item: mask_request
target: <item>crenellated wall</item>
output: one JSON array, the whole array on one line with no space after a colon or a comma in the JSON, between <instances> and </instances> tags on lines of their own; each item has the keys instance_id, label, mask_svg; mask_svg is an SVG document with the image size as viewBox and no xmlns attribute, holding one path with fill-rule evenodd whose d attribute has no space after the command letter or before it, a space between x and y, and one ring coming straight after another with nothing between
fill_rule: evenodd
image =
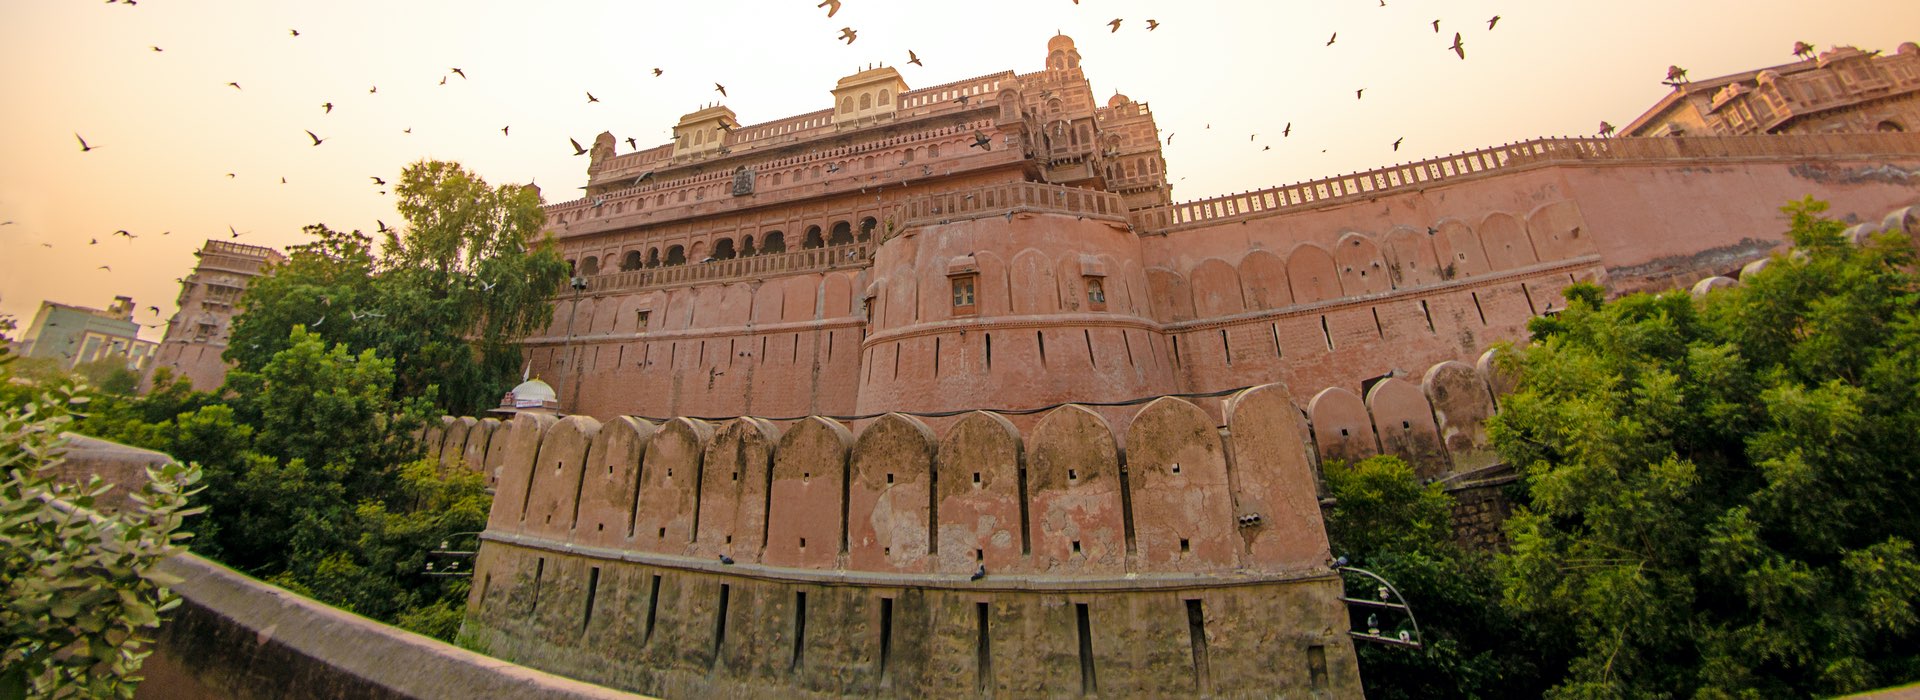
<instances>
[{"instance_id":1,"label":"crenellated wall","mask_svg":"<svg viewBox=\"0 0 1920 700\"><path fill-rule=\"evenodd\" d=\"M1346 618L1319 514L1309 438L1302 414L1283 387L1265 386L1234 394L1221 405L1224 422L1178 397L1153 400L1130 417L1122 450L1115 429L1098 413L1075 405L1054 409L1025 432L999 415L975 412L958 418L941 434L909 415L891 414L863 423L859 430L819 417L776 424L750 417L721 422L520 415L492 431L493 450L503 448L495 503L478 561L467 630L496 656L611 686L670 696L728 694L762 697L952 694L1029 697L1083 691L1125 695L1213 694L1240 698L1295 693L1357 698L1360 690ZM441 429L440 454L451 455L453 429Z\"/></svg>"}]
</instances>

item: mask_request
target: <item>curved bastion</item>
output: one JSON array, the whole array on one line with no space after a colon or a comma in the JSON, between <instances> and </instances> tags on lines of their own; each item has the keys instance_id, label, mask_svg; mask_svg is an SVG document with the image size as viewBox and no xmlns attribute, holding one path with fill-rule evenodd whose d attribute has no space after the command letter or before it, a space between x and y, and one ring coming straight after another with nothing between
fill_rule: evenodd
<instances>
[{"instance_id":1,"label":"curved bastion","mask_svg":"<svg viewBox=\"0 0 1920 700\"><path fill-rule=\"evenodd\" d=\"M1052 409L1024 432L999 415L977 411L955 418L940 435L918 418L893 413L848 425L820 416L774 423L749 416L721 422L521 414L502 424L449 418L425 437L452 464L485 443L480 465L498 464L495 504L478 554L464 635L503 659L618 688L668 696L823 697L932 694L1014 698L1074 694L1359 697L1361 690L1340 579L1330 566L1306 418L1283 386L1241 390L1208 409L1177 397L1159 397L1137 408L1120 436L1100 414L1075 404Z\"/></svg>"}]
</instances>

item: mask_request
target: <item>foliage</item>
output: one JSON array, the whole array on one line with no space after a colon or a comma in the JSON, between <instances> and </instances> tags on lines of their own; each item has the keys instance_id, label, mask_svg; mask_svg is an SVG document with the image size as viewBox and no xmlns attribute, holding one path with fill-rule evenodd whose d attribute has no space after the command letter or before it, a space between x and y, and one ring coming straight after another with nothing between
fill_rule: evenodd
<instances>
[{"instance_id":1,"label":"foliage","mask_svg":"<svg viewBox=\"0 0 1920 700\"><path fill-rule=\"evenodd\" d=\"M124 396L134 395L139 383L139 375L128 368L126 358L108 356L77 365L73 369L73 373L85 379L87 383L103 393Z\"/></svg>"},{"instance_id":2,"label":"foliage","mask_svg":"<svg viewBox=\"0 0 1920 700\"><path fill-rule=\"evenodd\" d=\"M1506 601L1518 611L1566 624L1577 648L1567 676L1550 694L1555 697L1787 697L1855 692L1920 676L1920 560L1911 541L1920 531L1920 512L1907 503L1920 481L1910 459L1920 448L1920 309L1911 244L1895 234L1852 247L1840 235L1843 225L1820 217L1826 205L1807 199L1787 205L1795 254L1776 256L1765 270L1698 302L1684 294L1634 295L1605 304L1591 286L1571 290L1568 310L1534 327L1536 343L1507 359L1522 379L1489 427L1498 451L1525 475L1526 505L1507 523L1513 546L1500 571Z\"/></svg>"},{"instance_id":3,"label":"foliage","mask_svg":"<svg viewBox=\"0 0 1920 700\"><path fill-rule=\"evenodd\" d=\"M97 498L113 488L95 476L82 485L62 480L53 470L62 453L62 432L72 420L65 405L85 398L53 390L23 404L0 409L0 645L0 697L132 697L151 639L147 631L160 625L160 614L178 606L180 600L165 587L179 582L156 568L160 561L183 549L182 519L200 511L185 506L201 470L177 462L147 469L148 482L132 495L133 509L103 516L90 513Z\"/></svg>"},{"instance_id":4,"label":"foliage","mask_svg":"<svg viewBox=\"0 0 1920 700\"><path fill-rule=\"evenodd\" d=\"M468 413L486 409L509 386L522 364L517 339L541 327L551 316L549 296L566 277L566 265L549 242L538 238L543 220L537 187L510 185L495 187L455 163L422 160L405 168L396 187L405 233L389 231L376 255L372 238L359 232L338 232L319 224L305 229L315 242L290 248L288 260L248 287L226 356L245 372L259 372L282 349L290 329L301 324L329 341L358 350L372 349L395 363L395 396L434 397L445 412Z\"/></svg>"},{"instance_id":5,"label":"foliage","mask_svg":"<svg viewBox=\"0 0 1920 700\"><path fill-rule=\"evenodd\" d=\"M248 573L319 600L384 621L406 621L423 631L451 639L465 595L465 580L424 577L425 553L453 534L481 530L491 503L481 476L461 469L441 474L431 461L418 461L418 447L409 435L433 409L423 401L393 400L394 364L370 349L353 355L344 344L330 344L298 325L259 371L230 371L226 399L194 392L184 381L162 380L147 396L134 400L102 396L78 427L91 434L159 450L202 465L209 487L197 499L208 511L196 524L196 551Z\"/></svg>"},{"instance_id":6,"label":"foliage","mask_svg":"<svg viewBox=\"0 0 1920 700\"><path fill-rule=\"evenodd\" d=\"M1451 516L1453 501L1437 484L1422 485L1411 467L1396 457L1381 456L1350 465L1334 461L1323 465L1325 484L1335 504L1324 513L1332 550L1348 558L1351 564L1387 578L1412 603L1426 649L1413 650L1358 643L1359 662L1370 698L1537 697L1551 682L1566 652L1543 632L1503 606L1491 555L1466 550L1454 543ZM1398 629L1405 619L1393 614L1381 613L1383 628Z\"/></svg>"}]
</instances>

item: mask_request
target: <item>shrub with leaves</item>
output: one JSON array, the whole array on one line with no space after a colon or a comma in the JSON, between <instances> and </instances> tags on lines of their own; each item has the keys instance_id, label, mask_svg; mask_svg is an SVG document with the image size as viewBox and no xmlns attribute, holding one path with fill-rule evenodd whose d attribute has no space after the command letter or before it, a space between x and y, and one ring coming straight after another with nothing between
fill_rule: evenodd
<instances>
[{"instance_id":1,"label":"shrub with leaves","mask_svg":"<svg viewBox=\"0 0 1920 700\"><path fill-rule=\"evenodd\" d=\"M179 599L166 587L179 582L156 568L159 562L183 550L182 519L199 511L186 505L201 472L195 466L173 463L147 469L148 482L130 497L135 505L126 511L105 515L93 512L95 500L114 487L94 477L81 485L63 480L54 473L65 443L61 433L71 420L68 405L86 400L64 390L46 393L25 405L0 411L0 645L0 697L131 697L161 614L179 605Z\"/></svg>"}]
</instances>

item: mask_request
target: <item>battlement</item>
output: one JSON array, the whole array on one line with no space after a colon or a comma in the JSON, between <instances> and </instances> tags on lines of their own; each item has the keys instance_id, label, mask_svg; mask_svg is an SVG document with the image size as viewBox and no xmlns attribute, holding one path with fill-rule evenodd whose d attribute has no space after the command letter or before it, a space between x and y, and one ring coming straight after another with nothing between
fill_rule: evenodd
<instances>
[{"instance_id":1,"label":"battlement","mask_svg":"<svg viewBox=\"0 0 1920 700\"><path fill-rule=\"evenodd\" d=\"M1246 220L1335 205L1546 166L1575 163L1728 162L1781 159L1798 161L1826 157L1871 157L1891 155L1920 155L1920 133L1864 133L1650 138L1543 138L1308 182L1136 210L1130 218L1138 232L1162 234L1205 225Z\"/></svg>"},{"instance_id":2,"label":"battlement","mask_svg":"<svg viewBox=\"0 0 1920 700\"><path fill-rule=\"evenodd\" d=\"M860 694L884 686L899 692L970 688L981 694L1030 695L1080 682L1088 692L1266 694L1281 688L1355 696L1359 687L1337 579L1331 571L1302 413L1277 384L1240 391L1221 403L1225 423L1183 398L1156 398L1131 415L1122 449L1108 420L1080 405L1052 409L1024 434L1002 416L977 412L958 417L941 436L918 418L894 413L848 425L822 416L789 421L784 433L770 421L747 417L721 422L519 415L506 423L448 418L425 437L444 459L475 464L498 475L495 504L477 563L468 628L498 656L592 681L653 693L711 692Z\"/></svg>"}]
</instances>

